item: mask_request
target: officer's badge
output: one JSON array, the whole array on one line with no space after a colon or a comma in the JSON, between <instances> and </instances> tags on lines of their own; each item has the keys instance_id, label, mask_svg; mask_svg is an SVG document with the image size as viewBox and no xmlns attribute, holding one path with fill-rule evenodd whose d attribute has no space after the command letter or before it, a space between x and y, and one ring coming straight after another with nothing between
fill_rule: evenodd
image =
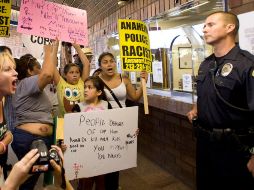
<instances>
[{"instance_id":1,"label":"officer's badge","mask_svg":"<svg viewBox=\"0 0 254 190\"><path fill-rule=\"evenodd\" d=\"M226 63L223 67L222 66L221 75L225 77L226 76L228 76L231 72L233 68L233 65L231 63Z\"/></svg>"},{"instance_id":2,"label":"officer's badge","mask_svg":"<svg viewBox=\"0 0 254 190\"><path fill-rule=\"evenodd\" d=\"M254 69L252 72L252 77L254 77Z\"/></svg>"}]
</instances>

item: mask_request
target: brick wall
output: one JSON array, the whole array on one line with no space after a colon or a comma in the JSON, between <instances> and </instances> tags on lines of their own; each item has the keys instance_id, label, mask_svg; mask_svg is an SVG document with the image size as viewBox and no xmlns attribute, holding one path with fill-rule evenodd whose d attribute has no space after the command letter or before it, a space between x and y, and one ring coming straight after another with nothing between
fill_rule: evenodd
<instances>
[{"instance_id":1,"label":"brick wall","mask_svg":"<svg viewBox=\"0 0 254 190\"><path fill-rule=\"evenodd\" d=\"M139 125L140 131L138 143L138 151L140 152L157 164L181 180L193 189L195 189L195 148L196 146L195 137L193 136L192 127L185 116L179 115L153 107L149 107L149 115L144 115L143 105L139 105Z\"/></svg>"},{"instance_id":2,"label":"brick wall","mask_svg":"<svg viewBox=\"0 0 254 190\"><path fill-rule=\"evenodd\" d=\"M89 27L89 42L92 43L97 39L108 34L117 33L117 20L120 19L128 18L141 20L145 20L154 16L158 15L158 14L169 10L180 5L188 2L190 0L177 0L179 1L171 0L134 0L126 5L118 9L116 12L110 13L110 15L101 19L100 21ZM231 11L236 14L240 14L245 12L254 11L254 0L228 0Z\"/></svg>"},{"instance_id":3,"label":"brick wall","mask_svg":"<svg viewBox=\"0 0 254 190\"><path fill-rule=\"evenodd\" d=\"M117 31L117 20L119 19L123 19L128 18L140 20L145 20L175 7L185 3L189 1L187 0L178 0L176 4L175 2L177 1L173 0L135 0L131 1L126 5L118 9L116 12L112 13L107 17L103 18L98 22L89 28L89 42L92 47L92 43L97 39L108 34L116 33Z\"/></svg>"},{"instance_id":4,"label":"brick wall","mask_svg":"<svg viewBox=\"0 0 254 190\"><path fill-rule=\"evenodd\" d=\"M231 9L231 13L232 12L238 15L239 14L245 13L247 12L254 11L254 0L229 0L229 5Z\"/></svg>"}]
</instances>

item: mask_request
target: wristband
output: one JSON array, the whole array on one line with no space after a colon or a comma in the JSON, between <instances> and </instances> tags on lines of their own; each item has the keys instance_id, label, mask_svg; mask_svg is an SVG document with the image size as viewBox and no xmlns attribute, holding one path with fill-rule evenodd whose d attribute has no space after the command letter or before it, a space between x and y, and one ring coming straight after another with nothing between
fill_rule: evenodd
<instances>
[{"instance_id":1,"label":"wristband","mask_svg":"<svg viewBox=\"0 0 254 190\"><path fill-rule=\"evenodd\" d=\"M6 151L6 146L1 140L0 143L3 147L3 151L0 153L5 153Z\"/></svg>"}]
</instances>

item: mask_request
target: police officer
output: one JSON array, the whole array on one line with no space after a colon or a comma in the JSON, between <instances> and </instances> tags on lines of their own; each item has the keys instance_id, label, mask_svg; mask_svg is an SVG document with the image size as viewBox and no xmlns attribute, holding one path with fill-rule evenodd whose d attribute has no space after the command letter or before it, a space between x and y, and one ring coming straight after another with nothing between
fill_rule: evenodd
<instances>
[{"instance_id":1,"label":"police officer","mask_svg":"<svg viewBox=\"0 0 254 190\"><path fill-rule=\"evenodd\" d=\"M196 135L197 135L196 160L196 168L197 190L218 190L222 189L235 190L245 190L254 189L254 180L250 172L248 171L247 164L251 157L250 150L254 144L254 56L248 52L241 49L235 42L235 38L239 28L239 21L236 15L226 12L216 12L208 16L205 22L203 30L205 40L207 44L212 45L214 49L214 53L204 60L201 64L198 72L197 83L197 103L187 115L190 121L197 118Z\"/></svg>"}]
</instances>

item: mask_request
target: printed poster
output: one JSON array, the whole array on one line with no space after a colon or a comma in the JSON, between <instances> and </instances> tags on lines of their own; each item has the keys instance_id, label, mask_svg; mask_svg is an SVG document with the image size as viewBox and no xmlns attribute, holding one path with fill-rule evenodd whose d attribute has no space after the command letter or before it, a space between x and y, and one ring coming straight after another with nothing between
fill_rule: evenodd
<instances>
[{"instance_id":1,"label":"printed poster","mask_svg":"<svg viewBox=\"0 0 254 190\"><path fill-rule=\"evenodd\" d=\"M122 70L127 71L140 71L145 70L149 73L152 73L152 56L150 48L150 44L147 26L144 22L138 20L120 19L118 21L119 40L120 46L120 54L122 66Z\"/></svg>"},{"instance_id":2,"label":"printed poster","mask_svg":"<svg viewBox=\"0 0 254 190\"><path fill-rule=\"evenodd\" d=\"M254 11L250 12L249 12L242 14L238 15L238 17L240 24L239 33L238 31L239 37L239 44L241 48L242 49L246 50L253 54L254 54L254 23L249 21L253 20L254 16Z\"/></svg>"},{"instance_id":3,"label":"printed poster","mask_svg":"<svg viewBox=\"0 0 254 190\"><path fill-rule=\"evenodd\" d=\"M162 61L154 61L152 65L153 69L153 82L159 83L163 83L163 74L162 69L163 71L162 65Z\"/></svg>"},{"instance_id":4,"label":"printed poster","mask_svg":"<svg viewBox=\"0 0 254 190\"><path fill-rule=\"evenodd\" d=\"M11 11L11 0L0 0L1 4L0 2L0 37L4 37L8 36L9 38L10 32L10 27Z\"/></svg>"}]
</instances>

